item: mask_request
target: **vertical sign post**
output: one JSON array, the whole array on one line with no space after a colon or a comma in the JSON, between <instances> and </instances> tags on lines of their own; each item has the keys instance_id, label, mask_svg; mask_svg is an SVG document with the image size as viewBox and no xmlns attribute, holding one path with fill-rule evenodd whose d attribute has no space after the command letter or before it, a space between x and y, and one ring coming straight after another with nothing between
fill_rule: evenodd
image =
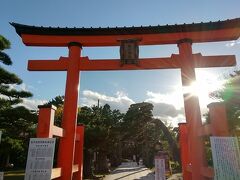
<instances>
[{"instance_id":1,"label":"vertical sign post","mask_svg":"<svg viewBox=\"0 0 240 180\"><path fill-rule=\"evenodd\" d=\"M160 156L155 156L155 180L166 180L165 173L165 159L164 159Z\"/></svg>"},{"instance_id":2,"label":"vertical sign post","mask_svg":"<svg viewBox=\"0 0 240 180\"><path fill-rule=\"evenodd\" d=\"M31 138L29 144L28 156L25 174L25 180L49 180L51 179L51 175L53 163L55 144L55 138Z\"/></svg>"},{"instance_id":3,"label":"vertical sign post","mask_svg":"<svg viewBox=\"0 0 240 180\"><path fill-rule=\"evenodd\" d=\"M4 178L4 172L0 172L0 180L3 180Z\"/></svg>"},{"instance_id":4,"label":"vertical sign post","mask_svg":"<svg viewBox=\"0 0 240 180\"><path fill-rule=\"evenodd\" d=\"M215 172L214 180L239 179L240 175L240 154L239 150L238 139L235 137L210 137L212 152L214 168L214 174Z\"/></svg>"},{"instance_id":5,"label":"vertical sign post","mask_svg":"<svg viewBox=\"0 0 240 180\"><path fill-rule=\"evenodd\" d=\"M0 143L1 143L2 131L0 129Z\"/></svg>"}]
</instances>

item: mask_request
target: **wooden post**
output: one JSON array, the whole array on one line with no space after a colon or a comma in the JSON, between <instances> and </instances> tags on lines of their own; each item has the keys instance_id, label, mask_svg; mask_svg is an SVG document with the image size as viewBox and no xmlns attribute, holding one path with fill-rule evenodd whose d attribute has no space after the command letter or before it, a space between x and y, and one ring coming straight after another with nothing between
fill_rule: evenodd
<instances>
[{"instance_id":1,"label":"wooden post","mask_svg":"<svg viewBox=\"0 0 240 180\"><path fill-rule=\"evenodd\" d=\"M183 179L186 180L191 180L191 174L188 170L189 163L189 151L188 136L188 132L187 123L179 123L179 135L180 151L181 161L182 167Z\"/></svg>"},{"instance_id":2,"label":"wooden post","mask_svg":"<svg viewBox=\"0 0 240 180\"><path fill-rule=\"evenodd\" d=\"M84 137L84 127L83 125L79 125L78 127L77 125L77 137L76 141L75 152L74 163L77 164L78 164L78 172L75 173L73 177L74 180L82 180L83 178L83 153Z\"/></svg>"},{"instance_id":3,"label":"wooden post","mask_svg":"<svg viewBox=\"0 0 240 180\"><path fill-rule=\"evenodd\" d=\"M210 118L210 121L212 129L212 135L215 136L229 136L229 134L227 118L225 104L222 102L216 102L208 105Z\"/></svg>"},{"instance_id":4,"label":"wooden post","mask_svg":"<svg viewBox=\"0 0 240 180\"><path fill-rule=\"evenodd\" d=\"M54 124L54 116L56 108L55 106L51 105L40 105L39 107L38 105L39 111L38 121L37 132L37 137L40 138L52 138L53 136L53 132L52 132Z\"/></svg>"},{"instance_id":5,"label":"wooden post","mask_svg":"<svg viewBox=\"0 0 240 180\"><path fill-rule=\"evenodd\" d=\"M76 43L70 43L69 46L69 55L67 71L66 89L65 92L64 106L62 126L65 132L65 136L60 140L59 148L58 163L58 167L62 167L62 174L61 179L64 180L71 180L73 175L73 168L75 145L77 118L78 93L79 83L79 71L78 66L80 58L81 46L80 44Z\"/></svg>"},{"instance_id":6,"label":"wooden post","mask_svg":"<svg viewBox=\"0 0 240 180\"><path fill-rule=\"evenodd\" d=\"M192 175L192 179L195 180L204 180L205 178L201 173L200 168L204 166L205 168L206 164L206 161L204 151L204 147L202 139L198 135L198 133L196 133L202 125L200 109L198 97L197 96L192 94L193 93L186 93L188 94L184 94L184 100L185 112L186 120L188 125L189 145L189 156L191 165L190 167ZM192 51L191 42L192 41L188 39L184 39L180 41L179 41L178 45L179 49L179 54L181 62L181 70L182 84L183 86L187 86L191 85L192 82L196 81L196 77L194 67L195 67L194 62Z\"/></svg>"}]
</instances>

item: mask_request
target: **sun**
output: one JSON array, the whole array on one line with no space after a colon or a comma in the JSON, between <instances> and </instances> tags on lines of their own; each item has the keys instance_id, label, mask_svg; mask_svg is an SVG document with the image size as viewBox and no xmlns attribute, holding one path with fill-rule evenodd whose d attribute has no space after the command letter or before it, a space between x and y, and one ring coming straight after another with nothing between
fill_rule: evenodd
<instances>
[{"instance_id":1,"label":"sun","mask_svg":"<svg viewBox=\"0 0 240 180\"><path fill-rule=\"evenodd\" d=\"M202 72L198 74L198 77L196 81L192 82L190 86L184 87L184 93L189 93L195 96L198 96L199 98L200 106L206 106L214 100L210 97L210 93L222 89L225 81L223 80L219 80L218 76L215 74L204 72Z\"/></svg>"}]
</instances>

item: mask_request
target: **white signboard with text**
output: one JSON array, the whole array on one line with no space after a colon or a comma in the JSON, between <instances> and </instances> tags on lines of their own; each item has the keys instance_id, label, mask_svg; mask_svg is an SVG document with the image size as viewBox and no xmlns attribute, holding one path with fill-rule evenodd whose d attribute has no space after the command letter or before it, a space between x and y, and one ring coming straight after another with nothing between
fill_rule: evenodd
<instances>
[{"instance_id":1,"label":"white signboard with text","mask_svg":"<svg viewBox=\"0 0 240 180\"><path fill-rule=\"evenodd\" d=\"M31 138L29 144L28 156L25 174L25 180L49 180L51 179L51 175L53 164L54 153L55 145L55 138Z\"/></svg>"},{"instance_id":2,"label":"white signboard with text","mask_svg":"<svg viewBox=\"0 0 240 180\"><path fill-rule=\"evenodd\" d=\"M240 175L240 154L239 150L238 139L234 137L210 137L212 152L214 168L214 172L215 176L214 175L214 180L226 180L231 179L235 180L239 179Z\"/></svg>"},{"instance_id":3,"label":"white signboard with text","mask_svg":"<svg viewBox=\"0 0 240 180\"><path fill-rule=\"evenodd\" d=\"M0 172L0 180L3 180L4 178L4 172Z\"/></svg>"},{"instance_id":4,"label":"white signboard with text","mask_svg":"<svg viewBox=\"0 0 240 180\"><path fill-rule=\"evenodd\" d=\"M155 159L155 180L166 180L165 173L165 159L159 158L161 157L156 156Z\"/></svg>"}]
</instances>

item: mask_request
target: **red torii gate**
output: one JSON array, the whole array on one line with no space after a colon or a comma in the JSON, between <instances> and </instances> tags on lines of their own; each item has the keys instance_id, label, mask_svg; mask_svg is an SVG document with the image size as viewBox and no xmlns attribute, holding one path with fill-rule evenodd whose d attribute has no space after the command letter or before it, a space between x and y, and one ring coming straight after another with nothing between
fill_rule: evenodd
<instances>
[{"instance_id":1,"label":"red torii gate","mask_svg":"<svg viewBox=\"0 0 240 180\"><path fill-rule=\"evenodd\" d=\"M181 68L182 85L186 86L196 79L194 68L218 67L233 66L236 64L235 55L215 56L204 56L192 53L192 43L210 42L236 40L240 35L240 18L231 20L205 23L160 26L138 27L94 28L63 28L41 27L30 26L13 23L11 23L21 37L25 45L30 46L44 46L65 47L69 48L69 57L60 57L59 60L29 60L28 65L28 70L33 71L67 71L67 75L62 126L63 136L60 141L58 159L58 165L61 169L60 179L67 180L72 179L74 170L73 169L75 151L76 125L77 105L78 99L79 71L133 70ZM139 39L139 45L152 45L177 44L179 49L179 54L174 54L170 57L164 58L148 58L140 59L138 65L133 65L127 64L122 66L119 59L105 60L91 60L87 57L81 57L81 51L83 47L116 46L120 45L119 40L127 40L130 39ZM189 149L187 147L189 154L189 161L191 164L191 176L193 180L201 180L206 178L199 169L206 167L206 163L203 150L203 143L201 137L199 137L198 132L202 125L198 98L185 93L184 98L185 112L187 124ZM81 147L80 151L84 150ZM80 177L75 179L82 179Z\"/></svg>"}]
</instances>

